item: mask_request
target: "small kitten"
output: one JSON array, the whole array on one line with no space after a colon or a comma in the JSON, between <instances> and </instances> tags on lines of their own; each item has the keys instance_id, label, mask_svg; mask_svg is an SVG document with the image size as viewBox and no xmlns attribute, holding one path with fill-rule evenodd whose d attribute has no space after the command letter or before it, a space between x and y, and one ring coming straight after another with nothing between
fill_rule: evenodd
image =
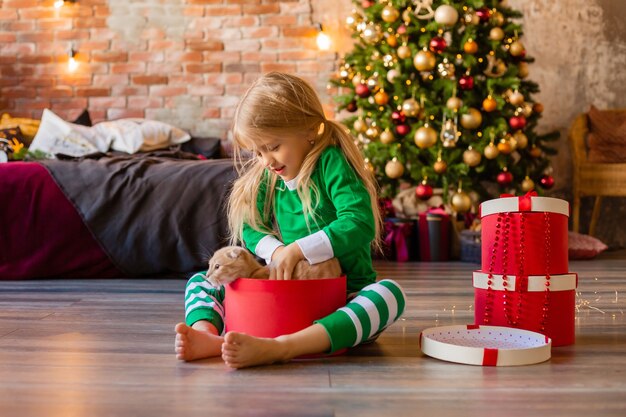
<instances>
[{"instance_id":1,"label":"small kitten","mask_svg":"<svg viewBox=\"0 0 626 417\"><path fill-rule=\"evenodd\" d=\"M269 266L262 266L249 251L244 248L235 246L228 246L216 251L209 261L209 268L205 276L207 281L214 287L218 287L232 282L240 277L266 279L270 277ZM301 260L296 266L293 273L293 279L331 278L341 276L341 268L337 258L333 258L327 261L312 265L307 260Z\"/></svg>"}]
</instances>

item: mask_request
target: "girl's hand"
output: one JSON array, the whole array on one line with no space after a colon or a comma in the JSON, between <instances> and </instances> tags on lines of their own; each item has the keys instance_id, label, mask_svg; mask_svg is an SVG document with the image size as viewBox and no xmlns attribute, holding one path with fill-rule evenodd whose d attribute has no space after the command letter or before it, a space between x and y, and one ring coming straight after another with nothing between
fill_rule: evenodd
<instances>
[{"instance_id":1,"label":"girl's hand","mask_svg":"<svg viewBox=\"0 0 626 417\"><path fill-rule=\"evenodd\" d=\"M301 260L305 258L298 244L293 242L292 244L279 248L274 252L272 260L269 266L270 271L270 275L269 279L274 280L290 280L296 265Z\"/></svg>"}]
</instances>

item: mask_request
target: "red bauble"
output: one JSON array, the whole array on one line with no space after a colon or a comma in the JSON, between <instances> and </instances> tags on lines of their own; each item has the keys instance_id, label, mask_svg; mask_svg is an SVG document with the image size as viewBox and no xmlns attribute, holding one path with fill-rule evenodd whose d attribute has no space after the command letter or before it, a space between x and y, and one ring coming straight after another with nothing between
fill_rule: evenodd
<instances>
[{"instance_id":1,"label":"red bauble","mask_svg":"<svg viewBox=\"0 0 626 417\"><path fill-rule=\"evenodd\" d=\"M490 18L491 12L489 8L487 7L481 7L475 11L476 15L479 19L481 23L483 23L487 22Z\"/></svg>"},{"instance_id":2,"label":"red bauble","mask_svg":"<svg viewBox=\"0 0 626 417\"><path fill-rule=\"evenodd\" d=\"M355 112L357 109L357 105L356 101L352 100L354 101L349 102L346 107L346 110L350 112Z\"/></svg>"},{"instance_id":3,"label":"red bauble","mask_svg":"<svg viewBox=\"0 0 626 417\"><path fill-rule=\"evenodd\" d=\"M541 177L539 182L540 182L541 187L547 190L552 188L554 185L555 181L553 177L549 175L545 175Z\"/></svg>"},{"instance_id":4,"label":"red bauble","mask_svg":"<svg viewBox=\"0 0 626 417\"><path fill-rule=\"evenodd\" d=\"M406 116L403 112L399 111L394 111L391 116L392 122L392 123L397 124L401 124L405 122L406 120Z\"/></svg>"},{"instance_id":5,"label":"red bauble","mask_svg":"<svg viewBox=\"0 0 626 417\"><path fill-rule=\"evenodd\" d=\"M408 134L409 133L411 129L409 125L403 124L397 124L395 128L396 133L401 136L404 136Z\"/></svg>"},{"instance_id":6,"label":"red bauble","mask_svg":"<svg viewBox=\"0 0 626 417\"><path fill-rule=\"evenodd\" d=\"M421 183L423 184L419 184L416 188L416 195L420 200L424 200L425 201L431 198L433 194L433 189L430 185Z\"/></svg>"},{"instance_id":7,"label":"red bauble","mask_svg":"<svg viewBox=\"0 0 626 417\"><path fill-rule=\"evenodd\" d=\"M501 171L497 176L497 181L500 185L505 186L509 184L513 181L513 176L510 172L506 171Z\"/></svg>"},{"instance_id":8,"label":"red bauble","mask_svg":"<svg viewBox=\"0 0 626 417\"><path fill-rule=\"evenodd\" d=\"M442 37L437 36L437 37L432 38L429 44L429 50L433 52L440 53L444 51L447 45L447 44L444 38Z\"/></svg>"},{"instance_id":9,"label":"red bauble","mask_svg":"<svg viewBox=\"0 0 626 417\"><path fill-rule=\"evenodd\" d=\"M361 3L361 7L364 9L371 7L374 3L374 1L368 0L362 0Z\"/></svg>"},{"instance_id":10,"label":"red bauble","mask_svg":"<svg viewBox=\"0 0 626 417\"><path fill-rule=\"evenodd\" d=\"M474 85L474 80L472 76L468 75L464 75L460 77L459 82L459 87L463 90L469 90L473 89Z\"/></svg>"},{"instance_id":11,"label":"red bauble","mask_svg":"<svg viewBox=\"0 0 626 417\"><path fill-rule=\"evenodd\" d=\"M514 130L520 130L525 128L526 124L526 118L522 115L518 115L520 116L514 116L509 119L509 123L510 127Z\"/></svg>"},{"instance_id":12,"label":"red bauble","mask_svg":"<svg viewBox=\"0 0 626 417\"><path fill-rule=\"evenodd\" d=\"M355 86L355 91L358 96L362 98L366 98L366 97L370 96L371 92L366 84L357 84L356 88Z\"/></svg>"},{"instance_id":13,"label":"red bauble","mask_svg":"<svg viewBox=\"0 0 626 417\"><path fill-rule=\"evenodd\" d=\"M397 34L401 35L406 33L406 26L403 24L399 26L397 30Z\"/></svg>"}]
</instances>

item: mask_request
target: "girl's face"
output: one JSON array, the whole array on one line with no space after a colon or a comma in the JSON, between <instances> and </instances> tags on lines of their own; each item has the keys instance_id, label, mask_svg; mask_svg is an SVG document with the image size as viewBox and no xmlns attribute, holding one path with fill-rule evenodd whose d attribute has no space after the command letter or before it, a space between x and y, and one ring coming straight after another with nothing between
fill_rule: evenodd
<instances>
[{"instance_id":1,"label":"girl's face","mask_svg":"<svg viewBox=\"0 0 626 417\"><path fill-rule=\"evenodd\" d=\"M269 136L263 138L257 145L256 154L262 164L269 170L280 176L285 182L294 179L298 174L305 158L313 146L310 141L314 136L304 133L300 135L291 135Z\"/></svg>"}]
</instances>

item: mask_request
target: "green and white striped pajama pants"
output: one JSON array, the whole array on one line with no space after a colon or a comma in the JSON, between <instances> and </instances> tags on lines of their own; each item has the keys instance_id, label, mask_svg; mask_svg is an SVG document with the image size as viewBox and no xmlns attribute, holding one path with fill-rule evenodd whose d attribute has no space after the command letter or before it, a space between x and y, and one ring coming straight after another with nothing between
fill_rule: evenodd
<instances>
[{"instance_id":1,"label":"green and white striped pajama pants","mask_svg":"<svg viewBox=\"0 0 626 417\"><path fill-rule=\"evenodd\" d=\"M323 326L329 335L331 346L329 353L373 340L385 329L398 320L404 311L406 298L400 286L393 280L385 279L365 287L350 298L346 306L315 322ZM185 295L185 323L190 326L200 320L206 320L212 323L221 334L224 330L224 311L223 302L225 294L224 287L214 288L206 281L201 273L196 273L187 283Z\"/></svg>"}]
</instances>

